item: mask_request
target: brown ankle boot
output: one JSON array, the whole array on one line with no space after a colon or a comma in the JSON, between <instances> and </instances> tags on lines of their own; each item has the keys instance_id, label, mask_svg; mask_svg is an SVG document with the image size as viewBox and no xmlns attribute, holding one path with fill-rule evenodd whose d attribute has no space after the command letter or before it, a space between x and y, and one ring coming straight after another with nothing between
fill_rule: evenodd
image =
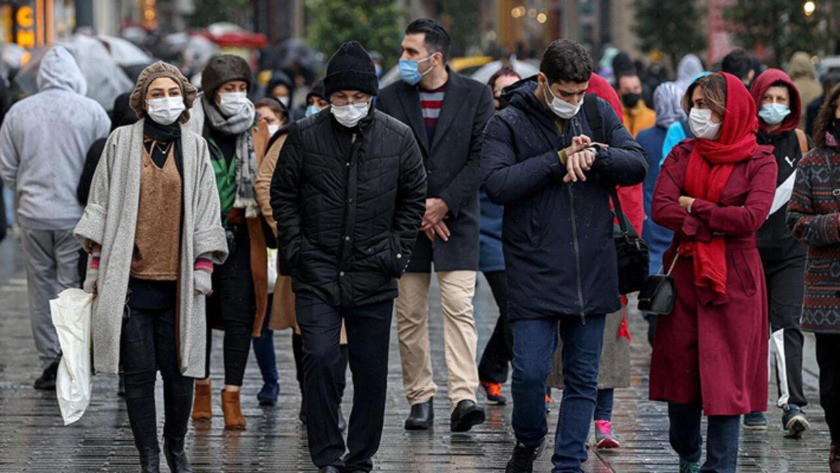
<instances>
[{"instance_id":1,"label":"brown ankle boot","mask_svg":"<svg viewBox=\"0 0 840 473\"><path fill-rule=\"evenodd\" d=\"M241 412L240 397L240 391L233 392L231 391L222 390L222 406L225 422L225 429L230 430L245 430L246 426L246 420Z\"/></svg>"},{"instance_id":2,"label":"brown ankle boot","mask_svg":"<svg viewBox=\"0 0 840 473\"><path fill-rule=\"evenodd\" d=\"M211 388L211 384L201 384L195 383L195 393L192 414L192 419L196 421L209 420L212 418Z\"/></svg>"}]
</instances>

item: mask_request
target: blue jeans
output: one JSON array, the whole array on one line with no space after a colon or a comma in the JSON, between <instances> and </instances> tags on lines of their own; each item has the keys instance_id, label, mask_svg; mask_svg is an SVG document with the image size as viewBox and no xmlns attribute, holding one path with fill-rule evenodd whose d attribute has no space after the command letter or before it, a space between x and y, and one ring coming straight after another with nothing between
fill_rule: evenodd
<instances>
[{"instance_id":1,"label":"blue jeans","mask_svg":"<svg viewBox=\"0 0 840 473\"><path fill-rule=\"evenodd\" d=\"M611 421L614 399L614 389L610 388L606 389L598 389L596 406L594 414L594 421L602 420Z\"/></svg>"},{"instance_id":2,"label":"blue jeans","mask_svg":"<svg viewBox=\"0 0 840 473\"><path fill-rule=\"evenodd\" d=\"M253 349L263 380L264 384L274 384L278 382L279 378L277 367L275 350L274 346L273 331L268 328L272 309L272 304L273 294L269 294L268 299L267 311L259 337L253 339Z\"/></svg>"},{"instance_id":3,"label":"blue jeans","mask_svg":"<svg viewBox=\"0 0 840 473\"><path fill-rule=\"evenodd\" d=\"M708 416L708 422L706 462L702 466L701 472L736 473L738 448L740 430L740 416ZM693 462L699 462L701 458L702 448L701 419L702 415L702 405L700 401L686 404L669 403L669 417L670 425L669 434L671 446L682 459Z\"/></svg>"},{"instance_id":4,"label":"blue jeans","mask_svg":"<svg viewBox=\"0 0 840 473\"><path fill-rule=\"evenodd\" d=\"M548 431L544 400L547 379L552 368L552 358L558 342L558 332L563 341L564 388L555 440L555 449L552 458L553 472L581 472L580 464L587 459L585 445L596 403L598 367L602 347L605 315L588 315L583 323L578 316L567 316L559 318L523 319L511 321L514 340L514 349L512 383L513 409L513 428L518 442L529 447L538 446L544 441Z\"/></svg>"}]
</instances>

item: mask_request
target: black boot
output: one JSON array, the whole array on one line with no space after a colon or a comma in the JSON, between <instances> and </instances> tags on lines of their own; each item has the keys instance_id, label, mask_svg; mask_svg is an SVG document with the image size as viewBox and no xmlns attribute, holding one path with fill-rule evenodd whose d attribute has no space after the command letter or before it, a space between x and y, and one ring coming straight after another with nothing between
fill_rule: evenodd
<instances>
[{"instance_id":1,"label":"black boot","mask_svg":"<svg viewBox=\"0 0 840 473\"><path fill-rule=\"evenodd\" d=\"M59 356L44 369L41 375L34 383L34 388L38 390L49 390L54 391L56 388L56 384L57 370L62 356Z\"/></svg>"},{"instance_id":2,"label":"black boot","mask_svg":"<svg viewBox=\"0 0 840 473\"><path fill-rule=\"evenodd\" d=\"M184 449L184 439L174 440L176 439L164 438L164 456L171 472L176 473L193 473L193 470Z\"/></svg>"},{"instance_id":3,"label":"black boot","mask_svg":"<svg viewBox=\"0 0 840 473\"><path fill-rule=\"evenodd\" d=\"M141 466L140 473L160 473L159 466L159 450L157 446L151 448L147 448L139 451L140 465Z\"/></svg>"},{"instance_id":4,"label":"black boot","mask_svg":"<svg viewBox=\"0 0 840 473\"><path fill-rule=\"evenodd\" d=\"M405 422L405 430L427 430L432 426L434 417L433 404L433 400L431 397L428 401L412 405L411 408L410 414Z\"/></svg>"}]
</instances>

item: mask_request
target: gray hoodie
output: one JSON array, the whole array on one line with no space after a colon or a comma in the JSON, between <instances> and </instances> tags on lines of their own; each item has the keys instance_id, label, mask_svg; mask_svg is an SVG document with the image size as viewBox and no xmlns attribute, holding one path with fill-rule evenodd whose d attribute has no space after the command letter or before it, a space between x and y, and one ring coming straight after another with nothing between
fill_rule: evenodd
<instances>
[{"instance_id":1,"label":"gray hoodie","mask_svg":"<svg viewBox=\"0 0 840 473\"><path fill-rule=\"evenodd\" d=\"M86 154L92 143L98 139L107 137L110 129L110 120L105 111L97 102L85 96L86 82L73 57L64 47L56 46L44 54L36 81L40 92L17 103L10 108L0 129L0 179L15 192L17 203L17 217L21 226L38 230L72 230L82 215L82 209L75 196Z\"/></svg>"}]
</instances>

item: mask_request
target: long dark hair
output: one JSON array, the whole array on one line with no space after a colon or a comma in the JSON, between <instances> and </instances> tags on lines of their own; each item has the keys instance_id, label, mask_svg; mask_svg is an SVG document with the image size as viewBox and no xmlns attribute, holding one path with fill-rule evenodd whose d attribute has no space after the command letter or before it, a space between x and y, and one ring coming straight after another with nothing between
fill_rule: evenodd
<instances>
[{"instance_id":1,"label":"long dark hair","mask_svg":"<svg viewBox=\"0 0 840 473\"><path fill-rule=\"evenodd\" d=\"M835 115L835 110L837 109L838 99L840 99L840 85L837 85L829 92L815 119L812 138L816 147L826 147L826 133L833 129L833 125L836 120Z\"/></svg>"}]
</instances>

